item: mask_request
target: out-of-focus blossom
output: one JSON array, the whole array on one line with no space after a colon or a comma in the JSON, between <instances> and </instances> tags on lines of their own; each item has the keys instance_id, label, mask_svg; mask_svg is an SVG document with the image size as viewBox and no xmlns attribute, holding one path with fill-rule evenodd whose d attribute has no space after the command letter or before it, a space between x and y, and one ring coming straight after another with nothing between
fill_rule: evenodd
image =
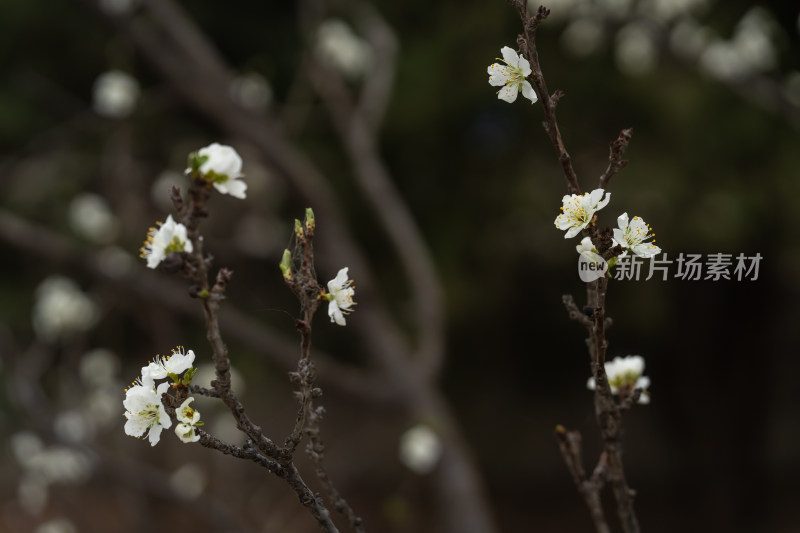
<instances>
[{"instance_id":1,"label":"out-of-focus blossom","mask_svg":"<svg viewBox=\"0 0 800 533\"><path fill-rule=\"evenodd\" d=\"M443 452L443 448L440 440L437 434L428 426L420 424L413 427L408 430L401 436L399 444L399 456L402 463L411 470L419 474L426 474L432 471L439 461Z\"/></svg>"},{"instance_id":2,"label":"out-of-focus blossom","mask_svg":"<svg viewBox=\"0 0 800 533\"><path fill-rule=\"evenodd\" d=\"M642 23L633 22L619 30L616 40L615 59L618 67L623 73L633 76L640 76L650 73L656 66L658 57L652 28Z\"/></svg>"},{"instance_id":3,"label":"out-of-focus blossom","mask_svg":"<svg viewBox=\"0 0 800 533\"><path fill-rule=\"evenodd\" d=\"M572 55L578 57L585 57L597 51L602 43L605 35L605 32L602 20L596 17L589 16L577 18L570 22L562 34L560 40L561 45Z\"/></svg>"},{"instance_id":4,"label":"out-of-focus blossom","mask_svg":"<svg viewBox=\"0 0 800 533\"><path fill-rule=\"evenodd\" d=\"M133 112L140 93L139 85L136 79L126 73L116 70L111 70L99 76L95 82L93 90L93 108L100 115L111 118L126 118Z\"/></svg>"},{"instance_id":5,"label":"out-of-focus blossom","mask_svg":"<svg viewBox=\"0 0 800 533\"><path fill-rule=\"evenodd\" d=\"M107 13L114 15L124 15L132 12L138 5L140 0L100 0L100 8Z\"/></svg>"},{"instance_id":6,"label":"out-of-focus blossom","mask_svg":"<svg viewBox=\"0 0 800 533\"><path fill-rule=\"evenodd\" d=\"M99 312L95 303L70 279L55 275L47 278L39 284L35 292L36 297L32 314L33 327L40 339L51 341L75 332L86 331L94 325L99 317Z\"/></svg>"},{"instance_id":7,"label":"out-of-focus blossom","mask_svg":"<svg viewBox=\"0 0 800 533\"><path fill-rule=\"evenodd\" d=\"M266 78L256 72L251 72L234 78L231 82L229 90L232 99L246 109L254 111L263 111L267 109L272 100L273 95L272 90Z\"/></svg>"},{"instance_id":8,"label":"out-of-focus blossom","mask_svg":"<svg viewBox=\"0 0 800 533\"><path fill-rule=\"evenodd\" d=\"M118 222L105 199L98 195L90 193L82 193L73 198L69 206L69 223L73 230L83 237L97 244L105 244L112 241L116 237L119 226Z\"/></svg>"},{"instance_id":9,"label":"out-of-focus blossom","mask_svg":"<svg viewBox=\"0 0 800 533\"><path fill-rule=\"evenodd\" d=\"M349 25L340 19L329 19L320 24L317 33L315 52L319 59L337 70L346 77L350 79L358 79L365 75L371 66L372 60L372 51L368 43L354 33Z\"/></svg>"},{"instance_id":10,"label":"out-of-focus blossom","mask_svg":"<svg viewBox=\"0 0 800 533\"><path fill-rule=\"evenodd\" d=\"M207 482L207 477L203 469L195 464L189 463L181 466L171 475L169 481L170 485L175 492L185 500L191 500L195 499L201 495Z\"/></svg>"},{"instance_id":11,"label":"out-of-focus blossom","mask_svg":"<svg viewBox=\"0 0 800 533\"><path fill-rule=\"evenodd\" d=\"M65 518L56 518L40 525L36 528L35 533L78 533L78 530L72 522Z\"/></svg>"}]
</instances>

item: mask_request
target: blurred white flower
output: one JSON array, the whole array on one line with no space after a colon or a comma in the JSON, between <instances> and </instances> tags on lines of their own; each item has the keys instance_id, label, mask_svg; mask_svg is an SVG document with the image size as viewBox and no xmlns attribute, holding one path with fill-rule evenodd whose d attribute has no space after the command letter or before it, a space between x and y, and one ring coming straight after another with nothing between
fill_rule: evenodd
<instances>
[{"instance_id":1,"label":"blurred white flower","mask_svg":"<svg viewBox=\"0 0 800 533\"><path fill-rule=\"evenodd\" d=\"M13 435L10 440L12 450L15 457L24 470L18 486L18 495L22 506L32 514L39 514L43 509L47 501L49 485L55 483L78 483L86 480L91 468L91 463L88 457L80 451L64 446L58 446L45 447L41 440L35 434L28 432L21 432Z\"/></svg>"},{"instance_id":2,"label":"blurred white flower","mask_svg":"<svg viewBox=\"0 0 800 533\"><path fill-rule=\"evenodd\" d=\"M107 13L114 15L122 15L130 13L138 4L140 0L100 0L100 8Z\"/></svg>"},{"instance_id":3,"label":"blurred white flower","mask_svg":"<svg viewBox=\"0 0 800 533\"><path fill-rule=\"evenodd\" d=\"M402 463L411 470L419 474L426 474L432 471L439 461L443 452L443 448L440 440L438 436L432 429L425 425L420 424L409 429L401 436L399 444L399 456Z\"/></svg>"},{"instance_id":4,"label":"blurred white flower","mask_svg":"<svg viewBox=\"0 0 800 533\"><path fill-rule=\"evenodd\" d=\"M661 249L653 244L656 241L646 242L655 236L652 232L651 227L644 222L642 218L637 216L629 221L627 213L624 213L618 217L618 223L619 229L614 228L613 233L615 242L621 245L624 249L629 250L637 256L644 258L650 258L660 253ZM623 252L622 257L627 253Z\"/></svg>"},{"instance_id":5,"label":"blurred white flower","mask_svg":"<svg viewBox=\"0 0 800 533\"><path fill-rule=\"evenodd\" d=\"M196 464L188 463L178 468L170 477L170 485L177 494L186 500L193 500L201 495L207 482L207 478L203 469Z\"/></svg>"},{"instance_id":6,"label":"blurred white flower","mask_svg":"<svg viewBox=\"0 0 800 533\"><path fill-rule=\"evenodd\" d=\"M353 300L354 292L353 281L348 279L348 267L341 268L335 278L329 281L327 285L328 289L327 298L329 302L328 314L332 321L341 326L345 326L346 322L344 315L349 314L356 304Z\"/></svg>"},{"instance_id":7,"label":"blurred white flower","mask_svg":"<svg viewBox=\"0 0 800 533\"><path fill-rule=\"evenodd\" d=\"M69 410L57 414L54 421L54 432L61 440L73 444L78 444L89 440L94 436L95 430L94 426L91 420L87 418L86 413L78 410Z\"/></svg>"},{"instance_id":8,"label":"blurred white flower","mask_svg":"<svg viewBox=\"0 0 800 533\"><path fill-rule=\"evenodd\" d=\"M126 73L116 70L111 70L99 76L95 82L93 90L93 108L100 115L111 118L125 118L133 112L140 93L139 85L136 79Z\"/></svg>"},{"instance_id":9,"label":"blurred white flower","mask_svg":"<svg viewBox=\"0 0 800 533\"><path fill-rule=\"evenodd\" d=\"M372 61L372 51L368 43L356 35L347 23L339 19L328 19L318 27L315 49L315 53L320 60L331 66L349 79L357 79L363 76L370 68Z\"/></svg>"},{"instance_id":10,"label":"blurred white flower","mask_svg":"<svg viewBox=\"0 0 800 533\"><path fill-rule=\"evenodd\" d=\"M213 184L217 191L223 194L228 194L240 199L246 198L247 183L242 180L242 159L233 147L217 143L213 143L197 151L197 156L206 159L199 167L200 173L206 181ZM190 173L192 169L187 167L186 174Z\"/></svg>"},{"instance_id":11,"label":"blurred white flower","mask_svg":"<svg viewBox=\"0 0 800 533\"><path fill-rule=\"evenodd\" d=\"M113 278L120 278L129 272L135 263L133 256L127 251L116 245L103 247L96 255L97 267L106 275Z\"/></svg>"},{"instance_id":12,"label":"blurred white flower","mask_svg":"<svg viewBox=\"0 0 800 533\"><path fill-rule=\"evenodd\" d=\"M784 84L783 91L787 99L796 107L800 107L800 71L792 71L786 78Z\"/></svg>"},{"instance_id":13,"label":"blurred white flower","mask_svg":"<svg viewBox=\"0 0 800 533\"><path fill-rule=\"evenodd\" d=\"M33 328L40 339L51 341L74 332L85 331L92 327L99 317L99 312L95 303L70 279L55 275L47 278L39 284L35 292L36 297L32 313Z\"/></svg>"},{"instance_id":14,"label":"blurred white flower","mask_svg":"<svg viewBox=\"0 0 800 533\"><path fill-rule=\"evenodd\" d=\"M231 82L229 90L232 99L246 109L254 111L263 111L267 109L272 100L272 90L266 78L258 73L252 72L235 77Z\"/></svg>"},{"instance_id":15,"label":"blurred white flower","mask_svg":"<svg viewBox=\"0 0 800 533\"><path fill-rule=\"evenodd\" d=\"M193 248L192 242L188 240L186 227L180 223L176 223L169 214L167 218L163 224L159 222L160 227L156 228L150 228L148 234L147 238L140 250L140 257L146 259L147 267L153 269L157 267L166 257L169 253L176 252L192 252Z\"/></svg>"},{"instance_id":16,"label":"blurred white flower","mask_svg":"<svg viewBox=\"0 0 800 533\"><path fill-rule=\"evenodd\" d=\"M606 361L604 366L610 387L612 393L628 396L637 388L643 390L637 403L646 404L650 402L650 398L648 388L650 384L650 379L642 375L644 370L645 364L644 359L638 355L622 357L616 357L611 361ZM594 391L596 387L595 379L592 377L587 380L587 388Z\"/></svg>"},{"instance_id":17,"label":"blurred white flower","mask_svg":"<svg viewBox=\"0 0 800 533\"><path fill-rule=\"evenodd\" d=\"M572 238L589 225L595 213L607 205L610 200L611 193L607 193L602 189L596 189L590 193L587 192L582 195L564 195L562 199L563 206L559 209L563 212L555 219L554 223L557 228L561 230L568 230L564 238Z\"/></svg>"},{"instance_id":18,"label":"blurred white flower","mask_svg":"<svg viewBox=\"0 0 800 533\"><path fill-rule=\"evenodd\" d=\"M202 387L211 388L211 381L216 379L214 364L206 363L197 366L198 370L192 379L192 384ZM239 397L244 395L246 388L246 383L241 373L234 367L230 366L231 382L231 387ZM202 402L205 398L201 397Z\"/></svg>"},{"instance_id":19,"label":"blurred white flower","mask_svg":"<svg viewBox=\"0 0 800 533\"><path fill-rule=\"evenodd\" d=\"M88 385L95 386L110 382L117 376L120 364L119 359L111 350L104 348L96 348L84 354L79 363L79 371L82 381Z\"/></svg>"},{"instance_id":20,"label":"blurred white flower","mask_svg":"<svg viewBox=\"0 0 800 533\"><path fill-rule=\"evenodd\" d=\"M509 47L505 46L501 49L504 65L494 63L488 67L489 81L490 85L503 87L498 92L498 98L512 104L521 90L524 97L534 103L539 99L532 86L526 79L532 72L528 61Z\"/></svg>"},{"instance_id":21,"label":"blurred white flower","mask_svg":"<svg viewBox=\"0 0 800 533\"><path fill-rule=\"evenodd\" d=\"M633 76L640 76L650 73L655 67L658 59L654 39L653 30L645 24L633 22L619 30L616 40L615 59L618 67L623 73Z\"/></svg>"},{"instance_id":22,"label":"blurred white flower","mask_svg":"<svg viewBox=\"0 0 800 533\"><path fill-rule=\"evenodd\" d=\"M670 34L670 46L675 53L688 59L693 59L699 56L710 40L710 30L700 25L693 19L688 17L684 17L674 25Z\"/></svg>"},{"instance_id":23,"label":"blurred white flower","mask_svg":"<svg viewBox=\"0 0 800 533\"><path fill-rule=\"evenodd\" d=\"M65 518L57 518L44 523L38 526L34 533L78 533L78 530L72 522Z\"/></svg>"},{"instance_id":24,"label":"blurred white flower","mask_svg":"<svg viewBox=\"0 0 800 533\"><path fill-rule=\"evenodd\" d=\"M700 59L700 65L710 75L723 81L735 81L773 68L777 65L776 48L773 42L776 23L765 9L758 7L754 7L745 14L738 24L731 40L718 39L710 43L702 53Z\"/></svg>"},{"instance_id":25,"label":"blurred white flower","mask_svg":"<svg viewBox=\"0 0 800 533\"><path fill-rule=\"evenodd\" d=\"M95 243L102 244L111 242L117 235L119 224L105 199L98 195L90 193L82 193L73 198L69 206L69 223L73 230L83 237Z\"/></svg>"},{"instance_id":26,"label":"blurred white flower","mask_svg":"<svg viewBox=\"0 0 800 533\"><path fill-rule=\"evenodd\" d=\"M126 397L123 404L126 409L124 415L127 419L125 426L125 434L142 438L146 432L152 447L159 442L162 429L169 429L172 423L162 404L161 397L170 386L168 382L163 382L155 390L143 374L142 379L143 384L131 386L126 392Z\"/></svg>"},{"instance_id":27,"label":"blurred white flower","mask_svg":"<svg viewBox=\"0 0 800 533\"><path fill-rule=\"evenodd\" d=\"M589 55L598 50L604 39L605 32L602 20L597 17L580 17L570 22L560 37L561 44L568 52L577 57L584 57Z\"/></svg>"}]
</instances>

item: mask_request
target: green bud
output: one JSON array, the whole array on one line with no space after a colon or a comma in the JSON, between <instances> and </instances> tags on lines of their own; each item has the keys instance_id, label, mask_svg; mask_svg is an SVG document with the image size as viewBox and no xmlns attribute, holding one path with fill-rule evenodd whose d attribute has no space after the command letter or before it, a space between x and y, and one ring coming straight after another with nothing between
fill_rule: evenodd
<instances>
[{"instance_id":1,"label":"green bud","mask_svg":"<svg viewBox=\"0 0 800 533\"><path fill-rule=\"evenodd\" d=\"M188 386L191 382L192 379L197 372L198 369L194 367L189 368L184 374L182 381L182 384Z\"/></svg>"},{"instance_id":2,"label":"green bud","mask_svg":"<svg viewBox=\"0 0 800 533\"><path fill-rule=\"evenodd\" d=\"M282 259L279 266L285 280L289 281L292 277L291 267L291 263L292 259L290 250L285 249L283 253Z\"/></svg>"},{"instance_id":3,"label":"green bud","mask_svg":"<svg viewBox=\"0 0 800 533\"><path fill-rule=\"evenodd\" d=\"M295 225L294 230L296 235L298 239L302 239L304 236L304 232L302 223L297 219L295 219Z\"/></svg>"},{"instance_id":4,"label":"green bud","mask_svg":"<svg viewBox=\"0 0 800 533\"><path fill-rule=\"evenodd\" d=\"M315 219L314 214L312 208L308 207L310 208L306 208L305 223L305 227L308 231L313 233L315 226Z\"/></svg>"},{"instance_id":5,"label":"green bud","mask_svg":"<svg viewBox=\"0 0 800 533\"><path fill-rule=\"evenodd\" d=\"M198 174L201 166L207 161L209 157L205 155L199 155L198 152L191 152L188 157L188 166L191 170L191 174Z\"/></svg>"}]
</instances>

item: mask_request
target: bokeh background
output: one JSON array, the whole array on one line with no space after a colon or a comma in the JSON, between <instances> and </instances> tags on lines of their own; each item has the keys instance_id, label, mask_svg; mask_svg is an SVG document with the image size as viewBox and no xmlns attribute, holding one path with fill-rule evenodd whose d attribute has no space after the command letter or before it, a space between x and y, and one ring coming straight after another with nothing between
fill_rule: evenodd
<instances>
[{"instance_id":1,"label":"bokeh background","mask_svg":"<svg viewBox=\"0 0 800 533\"><path fill-rule=\"evenodd\" d=\"M182 343L210 363L199 309L178 277L147 269L136 256L148 228L171 212L166 189L181 182L187 153L218 140L241 152L249 186L247 201L215 195L204 231L216 264L236 270L225 309L236 309L226 336L244 403L269 434L281 438L295 416L286 367L252 331L260 327L291 343L296 302L282 283L276 264L309 199L253 140L239 135L221 111L192 99L203 63L169 77L132 33L158 26L159 1L0 1L0 410L0 531L317 531L317 526L285 485L248 464L179 442L167 431L156 448L123 435L122 391L149 359ZM540 57L549 88L567 92L558 109L561 130L584 189L592 189L607 162L608 144L625 126L634 128L628 167L611 181L612 201L600 215L601 225L613 225L620 212L643 216L672 260L680 253L762 254L758 280L691 281L671 279L611 282L608 299L610 356L640 354L646 358L652 402L626 415L625 464L643 531L800 532L800 403L798 342L800 275L800 19L793 3L692 0L559 0L539 33ZM552 429L559 423L583 432L586 467L592 468L599 450L583 330L563 312L562 293L584 298L573 245L552 226L566 186L541 125L542 108L521 98L511 105L496 99L485 70L505 45L514 47L520 24L515 9L503 2L270 2L193 0L179 6L230 68L229 101L275 129L320 170L371 268L376 287L341 329L317 316L314 343L342 364L369 369L364 337L350 333L379 300L399 327L414 331L409 279L358 181L317 85L308 80L309 57L337 72L355 95L383 66L362 13L380 14L398 47L386 114L375 138L377 151L425 242L444 294L445 361L436 382L477 468L496 531L592 531L592 525L558 452ZM371 532L451 532L439 513L436 473L413 472L397 456L400 437L416 420L392 404L367 401L328 381L324 433L332 474ZM226 413L209 401L199 407L212 433L237 438ZM109 71L125 72L105 94L98 79ZM317 271L324 282L340 267L322 257ZM318 218L320 241L326 238L324 217Z\"/></svg>"}]
</instances>

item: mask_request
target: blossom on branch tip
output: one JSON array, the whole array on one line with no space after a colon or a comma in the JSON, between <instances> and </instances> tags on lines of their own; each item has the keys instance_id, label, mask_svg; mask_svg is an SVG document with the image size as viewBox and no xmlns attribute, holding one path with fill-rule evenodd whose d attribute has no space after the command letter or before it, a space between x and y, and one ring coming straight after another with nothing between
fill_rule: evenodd
<instances>
[{"instance_id":1,"label":"blossom on branch tip","mask_svg":"<svg viewBox=\"0 0 800 533\"><path fill-rule=\"evenodd\" d=\"M170 385L166 382L162 383L156 388L153 387L152 379L143 375L142 379L136 384L127 389L123 404L126 409L124 415L127 419L125 426L125 433L130 436L141 437L147 432L149 441L152 447L159 442L162 430L170 428L172 423L164 408L161 398Z\"/></svg>"},{"instance_id":2,"label":"blossom on branch tip","mask_svg":"<svg viewBox=\"0 0 800 533\"><path fill-rule=\"evenodd\" d=\"M147 238L140 250L140 257L146 259L148 268L155 269L166 257L170 252L190 252L194 249L192 243L187 237L187 229L183 224L174 222L170 214L164 223L158 223L160 227L156 228L150 228L148 234Z\"/></svg>"},{"instance_id":3,"label":"blossom on branch tip","mask_svg":"<svg viewBox=\"0 0 800 533\"><path fill-rule=\"evenodd\" d=\"M325 296L329 303L328 311L331 321L341 326L345 326L346 322L344 315L349 314L356 304L353 300L354 292L353 281L348 279L348 267L344 267L338 272L336 277L328 282L327 286L328 290Z\"/></svg>"},{"instance_id":4,"label":"blossom on branch tip","mask_svg":"<svg viewBox=\"0 0 800 533\"><path fill-rule=\"evenodd\" d=\"M605 370L610 388L612 393L616 395L629 396L633 393L634 389L641 389L642 392L637 403L646 404L650 402L649 391L647 391L650 384L650 379L643 375L645 364L644 359L638 355L622 357L616 357L611 361L605 362ZM594 391L596 387L595 379L592 377L587 380L587 388Z\"/></svg>"},{"instance_id":5,"label":"blossom on branch tip","mask_svg":"<svg viewBox=\"0 0 800 533\"><path fill-rule=\"evenodd\" d=\"M494 63L488 67L489 83L493 86L503 87L498 92L498 98L510 103L515 101L521 88L524 97L535 103L538 98L532 86L526 79L532 72L528 61L523 57L519 55L511 48L506 46L501 49L504 65Z\"/></svg>"},{"instance_id":6,"label":"blossom on branch tip","mask_svg":"<svg viewBox=\"0 0 800 533\"><path fill-rule=\"evenodd\" d=\"M604 189L596 189L590 193L567 195L562 198L563 206L560 208L562 212L555 220L554 224L558 229L567 230L564 238L570 238L576 235L590 224L595 213L607 205L610 200L611 193L605 193Z\"/></svg>"},{"instance_id":7,"label":"blossom on branch tip","mask_svg":"<svg viewBox=\"0 0 800 533\"><path fill-rule=\"evenodd\" d=\"M195 357L193 350L184 351L184 347L180 346L172 350L172 355L168 356L155 356L154 360L146 367L142 368L143 376L146 372L151 379L164 379L171 375L177 376L181 374L192 367Z\"/></svg>"},{"instance_id":8,"label":"blossom on branch tip","mask_svg":"<svg viewBox=\"0 0 800 533\"><path fill-rule=\"evenodd\" d=\"M240 199L246 198L247 185L242 179L242 159L233 147L217 143L213 143L190 155L190 167L185 170L188 175L196 170L202 179L213 185L218 192L230 195Z\"/></svg>"},{"instance_id":9,"label":"blossom on branch tip","mask_svg":"<svg viewBox=\"0 0 800 533\"><path fill-rule=\"evenodd\" d=\"M660 253L661 249L654 245L655 241L649 242L645 242L649 239L655 236L652 232L651 228L638 215L629 221L627 213L624 213L618 217L619 229L613 229L614 240L624 248L631 251L637 256L644 258L650 258Z\"/></svg>"}]
</instances>

